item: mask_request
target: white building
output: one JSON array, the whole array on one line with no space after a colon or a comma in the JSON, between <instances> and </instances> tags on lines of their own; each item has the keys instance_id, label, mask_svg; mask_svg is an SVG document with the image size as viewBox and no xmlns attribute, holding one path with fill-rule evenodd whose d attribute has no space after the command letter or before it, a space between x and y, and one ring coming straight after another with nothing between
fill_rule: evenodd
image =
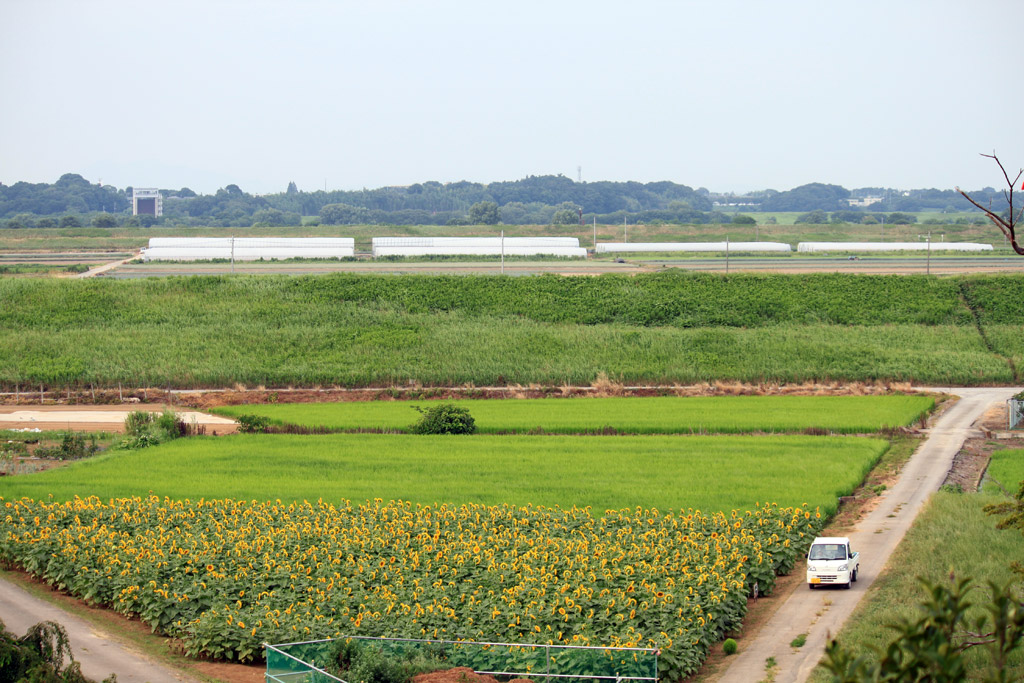
<instances>
[{"instance_id":1,"label":"white building","mask_svg":"<svg viewBox=\"0 0 1024 683\"><path fill-rule=\"evenodd\" d=\"M133 188L132 199L132 205L133 215L151 215L155 217L162 216L162 203L163 199L158 188Z\"/></svg>"}]
</instances>

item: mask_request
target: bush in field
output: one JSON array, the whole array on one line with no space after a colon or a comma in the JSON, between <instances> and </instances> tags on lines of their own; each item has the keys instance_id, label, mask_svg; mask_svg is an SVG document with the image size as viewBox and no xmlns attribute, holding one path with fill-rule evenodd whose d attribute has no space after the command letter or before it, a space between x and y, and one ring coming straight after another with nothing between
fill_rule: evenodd
<instances>
[{"instance_id":1,"label":"bush in field","mask_svg":"<svg viewBox=\"0 0 1024 683\"><path fill-rule=\"evenodd\" d=\"M735 640L731 638L724 640L723 646L723 650L724 654L729 655L735 654L737 652L738 646Z\"/></svg>"},{"instance_id":2,"label":"bush in field","mask_svg":"<svg viewBox=\"0 0 1024 683\"><path fill-rule=\"evenodd\" d=\"M126 449L134 449L143 448L188 435L188 425L172 409L165 409L158 417L147 411L133 411L127 415L125 421L126 439L121 442L120 447Z\"/></svg>"},{"instance_id":3,"label":"bush in field","mask_svg":"<svg viewBox=\"0 0 1024 683\"><path fill-rule=\"evenodd\" d=\"M128 435L133 436L139 436L148 430L155 420L153 414L147 411L133 411L128 413L125 419L125 430Z\"/></svg>"},{"instance_id":4,"label":"bush in field","mask_svg":"<svg viewBox=\"0 0 1024 683\"><path fill-rule=\"evenodd\" d=\"M443 403L425 410L414 406L422 415L421 419L411 428L412 432L418 434L473 434L476 430L475 421L467 409L458 407L452 404Z\"/></svg>"},{"instance_id":5,"label":"bush in field","mask_svg":"<svg viewBox=\"0 0 1024 683\"><path fill-rule=\"evenodd\" d=\"M267 432L270 424L270 420L267 416L251 415L240 415L235 419L238 423L238 427L237 431L241 433L263 433Z\"/></svg>"}]
</instances>

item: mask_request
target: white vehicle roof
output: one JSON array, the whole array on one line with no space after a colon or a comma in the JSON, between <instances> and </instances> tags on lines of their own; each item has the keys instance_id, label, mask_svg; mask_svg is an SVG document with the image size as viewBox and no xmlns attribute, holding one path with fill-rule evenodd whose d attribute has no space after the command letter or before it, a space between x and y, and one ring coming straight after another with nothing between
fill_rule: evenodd
<instances>
[{"instance_id":1,"label":"white vehicle roof","mask_svg":"<svg viewBox=\"0 0 1024 683\"><path fill-rule=\"evenodd\" d=\"M849 537L816 537L812 543L812 545L819 544L849 544Z\"/></svg>"}]
</instances>

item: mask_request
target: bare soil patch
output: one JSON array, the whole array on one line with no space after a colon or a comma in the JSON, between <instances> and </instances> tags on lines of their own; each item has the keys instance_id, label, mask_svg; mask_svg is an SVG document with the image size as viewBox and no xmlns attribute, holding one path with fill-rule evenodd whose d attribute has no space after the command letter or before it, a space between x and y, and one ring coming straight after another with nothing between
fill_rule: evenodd
<instances>
[{"instance_id":1,"label":"bare soil patch","mask_svg":"<svg viewBox=\"0 0 1024 683\"><path fill-rule=\"evenodd\" d=\"M412 678L412 683L498 683L497 679L492 676L479 674L467 667L457 667L450 669L421 674ZM533 683L528 679L518 678L513 680L509 683Z\"/></svg>"},{"instance_id":2,"label":"bare soil patch","mask_svg":"<svg viewBox=\"0 0 1024 683\"><path fill-rule=\"evenodd\" d=\"M206 426L207 433L227 434L236 432L237 426L231 420L219 416L207 415L194 410L182 411L180 406L170 406L163 404L138 404L113 405L39 404L20 405L14 404L0 405L0 429L39 429L45 431L60 431L64 430L94 432L124 433L124 418L129 412L141 410L160 412L168 408L182 414L184 421Z\"/></svg>"}]
</instances>

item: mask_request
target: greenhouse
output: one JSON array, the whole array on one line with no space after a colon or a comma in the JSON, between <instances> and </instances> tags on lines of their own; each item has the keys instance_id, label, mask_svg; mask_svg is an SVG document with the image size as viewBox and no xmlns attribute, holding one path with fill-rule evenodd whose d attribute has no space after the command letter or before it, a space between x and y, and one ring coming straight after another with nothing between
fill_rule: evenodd
<instances>
[{"instance_id":1,"label":"greenhouse","mask_svg":"<svg viewBox=\"0 0 1024 683\"><path fill-rule=\"evenodd\" d=\"M401 256L462 255L493 256L530 256L543 255L576 258L586 258L586 249L580 247L578 238L556 237L379 237L372 240L373 258Z\"/></svg>"},{"instance_id":2,"label":"greenhouse","mask_svg":"<svg viewBox=\"0 0 1024 683\"><path fill-rule=\"evenodd\" d=\"M354 239L325 237L303 238L281 238L263 237L235 238L189 237L185 238L164 237L150 239L148 248L142 250L143 261L198 261L220 259L242 261L300 258L323 259L354 257Z\"/></svg>"},{"instance_id":3,"label":"greenhouse","mask_svg":"<svg viewBox=\"0 0 1024 683\"><path fill-rule=\"evenodd\" d=\"M631 243L599 243L596 247L596 253L645 252L723 252L727 251L742 252L792 252L790 244L774 242L722 242L679 242L645 243L641 242Z\"/></svg>"},{"instance_id":4,"label":"greenhouse","mask_svg":"<svg viewBox=\"0 0 1024 683\"><path fill-rule=\"evenodd\" d=\"M933 251L962 251L973 252L994 250L991 244L971 243L938 242L916 241L918 242L802 242L798 244L797 252L831 252L840 251L849 252L853 251L864 252Z\"/></svg>"}]
</instances>

